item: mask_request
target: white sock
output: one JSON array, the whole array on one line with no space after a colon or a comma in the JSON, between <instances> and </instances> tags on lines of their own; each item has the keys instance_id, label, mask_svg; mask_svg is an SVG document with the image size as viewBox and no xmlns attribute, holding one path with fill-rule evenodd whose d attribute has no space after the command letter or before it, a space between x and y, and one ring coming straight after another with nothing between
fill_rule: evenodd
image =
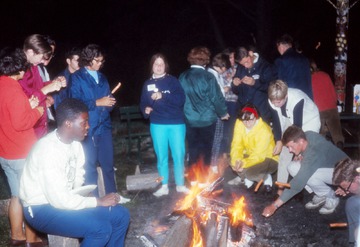
<instances>
[{"instance_id":1,"label":"white sock","mask_svg":"<svg viewBox=\"0 0 360 247\"><path fill-rule=\"evenodd\" d=\"M245 178L244 182L246 187L249 188L254 184L254 182L246 178Z\"/></svg>"},{"instance_id":2,"label":"white sock","mask_svg":"<svg viewBox=\"0 0 360 247\"><path fill-rule=\"evenodd\" d=\"M272 186L273 185L272 176L269 174L267 174L266 179L264 181L264 185L268 185Z\"/></svg>"}]
</instances>

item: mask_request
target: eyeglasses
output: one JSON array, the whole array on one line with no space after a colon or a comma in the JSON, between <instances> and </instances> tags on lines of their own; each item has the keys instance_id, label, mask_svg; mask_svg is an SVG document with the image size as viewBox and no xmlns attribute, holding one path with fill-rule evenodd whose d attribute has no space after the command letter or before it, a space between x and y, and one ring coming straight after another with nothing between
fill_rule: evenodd
<instances>
[{"instance_id":1,"label":"eyeglasses","mask_svg":"<svg viewBox=\"0 0 360 247\"><path fill-rule=\"evenodd\" d=\"M101 64L105 63L105 59L101 60L97 59L94 58L93 60L97 63L103 63Z\"/></svg>"},{"instance_id":2,"label":"eyeglasses","mask_svg":"<svg viewBox=\"0 0 360 247\"><path fill-rule=\"evenodd\" d=\"M245 122L250 122L255 120L255 116L254 118L248 119L243 119L240 121Z\"/></svg>"},{"instance_id":3,"label":"eyeglasses","mask_svg":"<svg viewBox=\"0 0 360 247\"><path fill-rule=\"evenodd\" d=\"M353 178L346 189L345 189L340 186L339 186L347 195L349 192L349 190L354 180L354 178Z\"/></svg>"}]
</instances>

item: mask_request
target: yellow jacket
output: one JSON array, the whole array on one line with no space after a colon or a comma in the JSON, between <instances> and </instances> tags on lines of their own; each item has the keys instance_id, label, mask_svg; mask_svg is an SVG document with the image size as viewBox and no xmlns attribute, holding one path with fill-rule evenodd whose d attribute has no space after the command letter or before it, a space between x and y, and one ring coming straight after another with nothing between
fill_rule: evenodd
<instances>
[{"instance_id":1,"label":"yellow jacket","mask_svg":"<svg viewBox=\"0 0 360 247\"><path fill-rule=\"evenodd\" d=\"M241 160L243 164L243 168L248 168L263 162L266 158L270 158L278 162L279 158L277 154L277 157L272 155L275 144L274 137L271 129L260 117L257 122L253 127L247 134L246 128L242 121L236 120L230 154L231 158L231 166L234 167L237 160Z\"/></svg>"}]
</instances>

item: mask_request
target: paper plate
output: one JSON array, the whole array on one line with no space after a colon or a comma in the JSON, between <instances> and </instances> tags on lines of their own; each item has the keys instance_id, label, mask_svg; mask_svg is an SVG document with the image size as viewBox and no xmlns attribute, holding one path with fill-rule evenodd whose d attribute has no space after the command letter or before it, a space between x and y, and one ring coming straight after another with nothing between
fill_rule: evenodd
<instances>
[{"instance_id":1,"label":"paper plate","mask_svg":"<svg viewBox=\"0 0 360 247\"><path fill-rule=\"evenodd\" d=\"M95 188L96 190L97 185L84 185L86 186L79 187L72 190L71 193L76 194L83 196L88 196L88 194L94 190Z\"/></svg>"}]
</instances>

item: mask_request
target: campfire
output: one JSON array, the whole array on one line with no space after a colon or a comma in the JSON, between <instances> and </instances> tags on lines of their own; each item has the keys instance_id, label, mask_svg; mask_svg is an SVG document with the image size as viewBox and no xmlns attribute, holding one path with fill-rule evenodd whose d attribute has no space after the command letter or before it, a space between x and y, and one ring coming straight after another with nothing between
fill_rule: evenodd
<instances>
[{"instance_id":1,"label":"campfire","mask_svg":"<svg viewBox=\"0 0 360 247\"><path fill-rule=\"evenodd\" d=\"M247 211L245 198L242 196L237 198L234 195L231 202L225 202L219 199L223 191L221 187L223 180L221 166L219 166L218 171L205 166L200 162L187 171L187 178L191 183L191 188L189 193L183 198L177 201L174 211L171 215L178 215L179 217L172 228L167 235L167 239L163 246L189 247L221 247L244 246L249 246L249 243L255 236L251 214Z\"/></svg>"}]
</instances>

